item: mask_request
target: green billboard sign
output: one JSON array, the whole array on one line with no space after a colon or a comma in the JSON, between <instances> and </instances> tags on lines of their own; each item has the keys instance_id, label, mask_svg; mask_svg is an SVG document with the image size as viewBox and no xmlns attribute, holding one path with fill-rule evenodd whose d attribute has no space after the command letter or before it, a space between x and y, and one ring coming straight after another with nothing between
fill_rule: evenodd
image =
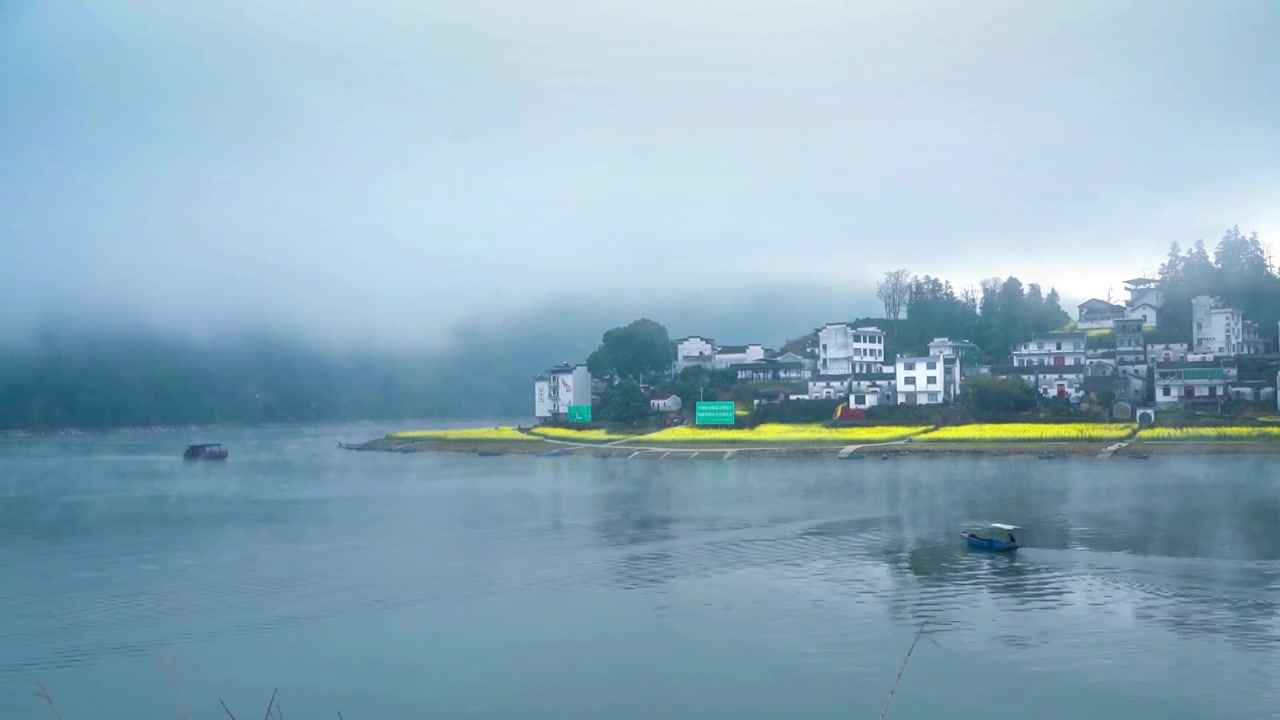
<instances>
[{"instance_id":1,"label":"green billboard sign","mask_svg":"<svg viewBox=\"0 0 1280 720\"><path fill-rule=\"evenodd\" d=\"M735 421L735 403L731 401L725 402L696 402L695 421L697 425L733 425Z\"/></svg>"},{"instance_id":2,"label":"green billboard sign","mask_svg":"<svg viewBox=\"0 0 1280 720\"><path fill-rule=\"evenodd\" d=\"M568 407L568 420L572 423L592 423L592 406L588 405L572 405Z\"/></svg>"}]
</instances>

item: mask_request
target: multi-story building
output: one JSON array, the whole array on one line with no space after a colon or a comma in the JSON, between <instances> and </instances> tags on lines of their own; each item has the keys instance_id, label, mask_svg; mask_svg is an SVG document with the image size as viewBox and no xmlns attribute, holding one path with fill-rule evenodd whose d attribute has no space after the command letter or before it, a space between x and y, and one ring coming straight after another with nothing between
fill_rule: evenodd
<instances>
[{"instance_id":1,"label":"multi-story building","mask_svg":"<svg viewBox=\"0 0 1280 720\"><path fill-rule=\"evenodd\" d=\"M713 367L715 355L715 347L714 340L697 336L690 336L676 341L676 357L674 368L677 374L686 368L697 366L709 369Z\"/></svg>"},{"instance_id":2,"label":"multi-story building","mask_svg":"<svg viewBox=\"0 0 1280 720\"><path fill-rule=\"evenodd\" d=\"M1077 399L1081 396L1088 363L1087 337L1086 333L1051 333L1037 336L1013 346L1011 354L1014 364L1013 374L1019 375L1031 383L1041 396ZM1114 368L1114 354L1107 357L1095 357L1094 361L1105 361Z\"/></svg>"},{"instance_id":3,"label":"multi-story building","mask_svg":"<svg viewBox=\"0 0 1280 720\"><path fill-rule=\"evenodd\" d=\"M1193 343L1190 350L1197 353L1209 353L1216 357L1231 357L1242 353L1244 336L1242 311L1229 306L1219 298L1205 295L1192 298Z\"/></svg>"},{"instance_id":4,"label":"multi-story building","mask_svg":"<svg viewBox=\"0 0 1280 720\"><path fill-rule=\"evenodd\" d=\"M1143 328L1154 328L1158 326L1158 316L1163 307L1165 301L1163 291L1159 280L1147 278L1136 278L1124 281L1129 297L1125 309L1125 318L1131 320L1141 320Z\"/></svg>"},{"instance_id":5,"label":"multi-story building","mask_svg":"<svg viewBox=\"0 0 1280 720\"><path fill-rule=\"evenodd\" d=\"M534 382L535 406L535 418L561 418L567 416L570 406L590 406L592 402L592 377L585 364L571 365L566 363L554 367L546 374L538 376Z\"/></svg>"},{"instance_id":6,"label":"multi-story building","mask_svg":"<svg viewBox=\"0 0 1280 720\"><path fill-rule=\"evenodd\" d=\"M898 404L932 404L955 401L959 394L959 359L955 356L928 355L917 357L897 357L895 364L895 383Z\"/></svg>"},{"instance_id":7,"label":"multi-story building","mask_svg":"<svg viewBox=\"0 0 1280 720\"><path fill-rule=\"evenodd\" d=\"M824 375L848 376L853 374L870 372L884 360L885 333L876 327L856 327L848 323L830 323L817 330L818 338L818 372Z\"/></svg>"},{"instance_id":8,"label":"multi-story building","mask_svg":"<svg viewBox=\"0 0 1280 720\"><path fill-rule=\"evenodd\" d=\"M1241 354L1251 355L1264 354L1270 351L1270 339L1262 335L1259 327L1257 323L1246 320L1243 323L1243 333Z\"/></svg>"},{"instance_id":9,"label":"multi-story building","mask_svg":"<svg viewBox=\"0 0 1280 720\"><path fill-rule=\"evenodd\" d=\"M1126 310L1124 306L1112 303L1106 300L1092 298L1077 306L1078 310L1077 327L1084 330L1099 329L1108 329L1112 327L1115 320L1126 318Z\"/></svg>"},{"instance_id":10,"label":"multi-story building","mask_svg":"<svg viewBox=\"0 0 1280 720\"><path fill-rule=\"evenodd\" d=\"M1237 377L1234 361L1184 362L1157 363L1154 370L1155 399L1157 404L1204 402L1215 403L1227 399L1229 386Z\"/></svg>"},{"instance_id":11,"label":"multi-story building","mask_svg":"<svg viewBox=\"0 0 1280 720\"><path fill-rule=\"evenodd\" d=\"M1036 365L1071 366L1084 366L1086 362L1087 335L1083 333L1052 333L1033 337L1029 340L1013 346L1012 355L1015 367Z\"/></svg>"},{"instance_id":12,"label":"multi-story building","mask_svg":"<svg viewBox=\"0 0 1280 720\"><path fill-rule=\"evenodd\" d=\"M943 356L961 357L971 352L979 350L977 346L967 340L962 339L958 340L953 340L944 337L942 338L934 338L928 345L928 355Z\"/></svg>"}]
</instances>

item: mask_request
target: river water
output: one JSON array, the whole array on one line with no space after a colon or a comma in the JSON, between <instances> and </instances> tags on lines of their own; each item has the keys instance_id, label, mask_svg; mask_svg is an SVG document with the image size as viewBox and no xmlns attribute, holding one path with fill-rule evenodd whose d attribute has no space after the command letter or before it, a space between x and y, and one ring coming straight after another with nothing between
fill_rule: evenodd
<instances>
[{"instance_id":1,"label":"river water","mask_svg":"<svg viewBox=\"0 0 1280 720\"><path fill-rule=\"evenodd\" d=\"M389 428L367 426L219 431L232 453L227 463L182 463L181 448L206 436L166 433L0 440L0 703L5 718L52 718L32 689L42 681L65 718L222 718L219 697L240 717L259 717L275 687L285 717L649 719L654 718L877 718L913 638L923 628L889 712L896 719L993 714L1044 719L1265 717L1280 709L1280 458L986 459L643 461L436 454L401 455L339 451L335 441L363 440ZM994 520L1027 526L1017 558L972 553L956 532L964 523Z\"/></svg>"}]
</instances>

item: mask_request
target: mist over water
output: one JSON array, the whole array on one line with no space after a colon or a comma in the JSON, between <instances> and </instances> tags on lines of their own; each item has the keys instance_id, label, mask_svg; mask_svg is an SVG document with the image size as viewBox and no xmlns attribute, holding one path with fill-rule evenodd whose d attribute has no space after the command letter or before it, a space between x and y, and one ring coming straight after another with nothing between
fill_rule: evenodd
<instances>
[{"instance_id":1,"label":"mist over water","mask_svg":"<svg viewBox=\"0 0 1280 720\"><path fill-rule=\"evenodd\" d=\"M1040 462L1032 459L963 460L680 462L341 452L335 442L375 436L392 428L365 424L204 434L121 434L0 442L0 624L0 691L19 720L48 716L29 691L37 679L52 689L65 717L173 718L183 702L199 717L215 713L219 695L235 710L263 708L273 687L292 716L466 717L874 717L916 629L928 621L890 715L899 719L991 711L1049 718L1262 717L1280 701L1280 534L1280 491L1273 457ZM969 552L957 532L966 522L1016 522L1026 548L1013 559ZM232 451L226 464L185 464L177 458L184 442L221 439Z\"/></svg>"}]
</instances>

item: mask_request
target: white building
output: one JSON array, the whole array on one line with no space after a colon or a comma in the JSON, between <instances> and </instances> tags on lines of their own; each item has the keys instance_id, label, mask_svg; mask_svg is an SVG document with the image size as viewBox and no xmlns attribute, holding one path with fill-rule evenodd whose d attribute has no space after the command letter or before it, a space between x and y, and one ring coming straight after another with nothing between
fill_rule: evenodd
<instances>
[{"instance_id":1,"label":"white building","mask_svg":"<svg viewBox=\"0 0 1280 720\"><path fill-rule=\"evenodd\" d=\"M1154 372L1155 399L1157 404L1206 402L1217 403L1227 398L1229 386L1236 377L1236 367L1215 362L1173 362L1156 364Z\"/></svg>"},{"instance_id":2,"label":"white building","mask_svg":"<svg viewBox=\"0 0 1280 720\"><path fill-rule=\"evenodd\" d=\"M928 345L928 354L933 356L956 357L960 357L970 352L978 350L977 346L967 340L962 339L958 340L953 340L945 338L934 338Z\"/></svg>"},{"instance_id":3,"label":"white building","mask_svg":"<svg viewBox=\"0 0 1280 720\"><path fill-rule=\"evenodd\" d=\"M553 368L545 375L537 377L534 382L535 404L535 417L542 418L558 417L567 415L569 406L590 406L592 402L592 377L584 364L575 365L563 364Z\"/></svg>"},{"instance_id":4,"label":"white building","mask_svg":"<svg viewBox=\"0 0 1280 720\"><path fill-rule=\"evenodd\" d=\"M1262 335L1258 324L1248 320L1243 321L1243 335L1241 345L1241 354L1251 355L1268 353L1270 349L1270 339Z\"/></svg>"},{"instance_id":5,"label":"white building","mask_svg":"<svg viewBox=\"0 0 1280 720\"><path fill-rule=\"evenodd\" d=\"M1115 320L1126 318L1126 307L1102 299L1092 298L1078 305L1078 315L1076 326L1081 330L1098 329L1111 329Z\"/></svg>"},{"instance_id":6,"label":"white building","mask_svg":"<svg viewBox=\"0 0 1280 720\"><path fill-rule=\"evenodd\" d=\"M1161 343L1147 345L1147 356L1149 364L1154 364L1158 362L1181 362L1186 361L1189 348L1188 343Z\"/></svg>"},{"instance_id":7,"label":"white building","mask_svg":"<svg viewBox=\"0 0 1280 720\"><path fill-rule=\"evenodd\" d=\"M714 369L727 369L734 365L745 364L763 360L765 356L765 348L759 343L745 345L716 347L713 364Z\"/></svg>"},{"instance_id":8,"label":"white building","mask_svg":"<svg viewBox=\"0 0 1280 720\"><path fill-rule=\"evenodd\" d=\"M690 336L676 341L676 351L675 370L677 374L686 368L696 366L711 369L714 361L715 353L714 340L697 336Z\"/></svg>"},{"instance_id":9,"label":"white building","mask_svg":"<svg viewBox=\"0 0 1280 720\"><path fill-rule=\"evenodd\" d=\"M814 400L823 399L834 399L848 397L849 379L847 375L842 376L824 375L814 375L808 381L809 398Z\"/></svg>"},{"instance_id":10,"label":"white building","mask_svg":"<svg viewBox=\"0 0 1280 720\"><path fill-rule=\"evenodd\" d=\"M676 395L668 393L664 393L651 396L650 403L651 409L657 412L665 413L676 412L682 408L682 402L680 397Z\"/></svg>"},{"instance_id":11,"label":"white building","mask_svg":"<svg viewBox=\"0 0 1280 720\"><path fill-rule=\"evenodd\" d=\"M1217 357L1231 357L1242 353L1244 334L1242 312L1225 304L1221 299L1202 294L1192 299L1193 340L1192 351L1199 353L1210 353Z\"/></svg>"},{"instance_id":12,"label":"white building","mask_svg":"<svg viewBox=\"0 0 1280 720\"><path fill-rule=\"evenodd\" d=\"M1082 397L1087 373L1086 366L1082 364L1057 366L1051 365L1039 365L1033 364L1015 367L1012 373L1021 377L1036 390L1039 395L1049 398L1063 398L1074 401ZM1105 363L1109 367L1115 367Z\"/></svg>"},{"instance_id":13,"label":"white building","mask_svg":"<svg viewBox=\"0 0 1280 720\"><path fill-rule=\"evenodd\" d=\"M848 323L830 323L818 330L819 347L817 371L824 375L848 375L873 371L873 366L884 362L884 352L885 336L884 332L874 327L855 327Z\"/></svg>"},{"instance_id":14,"label":"white building","mask_svg":"<svg viewBox=\"0 0 1280 720\"><path fill-rule=\"evenodd\" d=\"M1158 326L1158 316L1163 307L1165 300L1159 280L1147 278L1134 278L1124 282L1130 298L1126 303L1125 314L1126 319L1135 320L1141 320L1144 328L1154 328Z\"/></svg>"},{"instance_id":15,"label":"white building","mask_svg":"<svg viewBox=\"0 0 1280 720\"><path fill-rule=\"evenodd\" d=\"M848 391L848 406L855 408L864 409L878 405L896 405L896 377L894 373L870 373L864 375L854 376L850 381Z\"/></svg>"},{"instance_id":16,"label":"white building","mask_svg":"<svg viewBox=\"0 0 1280 720\"><path fill-rule=\"evenodd\" d=\"M778 355L775 359L779 362L799 362L804 370L804 377L807 378L811 375L816 372L817 362L817 358L816 354L806 353L785 352Z\"/></svg>"},{"instance_id":17,"label":"white building","mask_svg":"<svg viewBox=\"0 0 1280 720\"><path fill-rule=\"evenodd\" d=\"M959 365L957 357L929 355L918 357L898 357L895 364L895 380L897 400L898 404L933 404L954 401L959 395Z\"/></svg>"},{"instance_id":18,"label":"white building","mask_svg":"<svg viewBox=\"0 0 1280 720\"><path fill-rule=\"evenodd\" d=\"M1086 352L1087 336L1083 333L1053 333L1039 336L1015 345L1012 349L1012 355L1015 367L1035 365L1070 366L1084 366L1086 362Z\"/></svg>"}]
</instances>

